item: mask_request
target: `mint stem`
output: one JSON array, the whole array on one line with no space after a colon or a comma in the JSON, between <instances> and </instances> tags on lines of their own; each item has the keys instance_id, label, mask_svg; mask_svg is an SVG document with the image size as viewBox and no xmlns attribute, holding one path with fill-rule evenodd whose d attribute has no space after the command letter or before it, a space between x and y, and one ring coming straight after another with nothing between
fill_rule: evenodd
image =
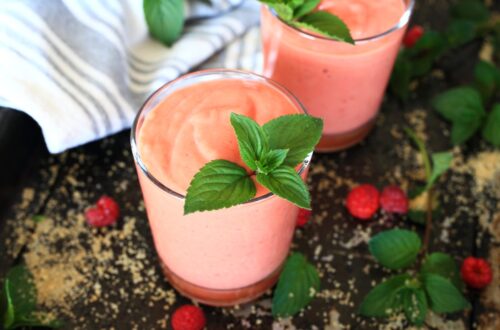
<instances>
[{"instance_id":1,"label":"mint stem","mask_svg":"<svg viewBox=\"0 0 500 330\"><path fill-rule=\"evenodd\" d=\"M427 195L426 216L426 221L423 244L421 251L421 255L424 256L427 254L429 242L430 242L432 231L432 221L433 205L432 205L434 189L432 187L428 190Z\"/></svg>"}]
</instances>

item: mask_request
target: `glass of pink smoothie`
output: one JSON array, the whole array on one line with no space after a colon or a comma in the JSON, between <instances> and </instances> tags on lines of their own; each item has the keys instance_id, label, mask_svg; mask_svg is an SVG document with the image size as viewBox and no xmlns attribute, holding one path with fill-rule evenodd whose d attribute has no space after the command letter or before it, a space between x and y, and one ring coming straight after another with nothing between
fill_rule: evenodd
<instances>
[{"instance_id":1,"label":"glass of pink smoothie","mask_svg":"<svg viewBox=\"0 0 500 330\"><path fill-rule=\"evenodd\" d=\"M203 303L219 306L227 306L253 300L274 285L289 251L298 211L297 206L272 194L257 183L257 197L244 204L220 210L183 215L184 197L192 177L206 163L215 159L225 159L243 166L235 134L230 122L231 111L248 116L261 124L285 114L305 113L304 109L294 96L275 82L251 73L221 69L202 71L186 75L163 86L147 100L137 116L132 129L131 142L138 175L157 252L168 280L180 293ZM310 156L297 170L305 177Z\"/></svg>"},{"instance_id":2,"label":"glass of pink smoothie","mask_svg":"<svg viewBox=\"0 0 500 330\"><path fill-rule=\"evenodd\" d=\"M264 75L280 83L290 90L304 105L311 115L322 118L324 122L323 136L315 150L326 152L344 149L361 141L372 129L403 37L414 5L414 0L322 0L317 9L327 11L338 16L347 24L355 41L355 45L340 42L289 26L281 20L266 6L262 6L261 17L264 60Z\"/></svg>"}]
</instances>

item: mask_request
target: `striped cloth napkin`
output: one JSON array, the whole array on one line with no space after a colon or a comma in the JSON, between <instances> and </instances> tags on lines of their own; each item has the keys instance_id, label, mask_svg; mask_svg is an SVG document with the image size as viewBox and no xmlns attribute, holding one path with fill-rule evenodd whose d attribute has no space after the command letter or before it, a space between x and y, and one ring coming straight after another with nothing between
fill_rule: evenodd
<instances>
[{"instance_id":1,"label":"striped cloth napkin","mask_svg":"<svg viewBox=\"0 0 500 330\"><path fill-rule=\"evenodd\" d=\"M0 0L0 105L25 112L37 121L41 127L49 152L56 153L104 137L129 127L141 105L152 92L163 84L195 68L225 67L257 70L260 64L259 55L258 2L253 0L212 0L211 7L199 1L186 1L187 22L183 35L172 47L167 47L149 37L142 9L142 0Z\"/></svg>"}]
</instances>

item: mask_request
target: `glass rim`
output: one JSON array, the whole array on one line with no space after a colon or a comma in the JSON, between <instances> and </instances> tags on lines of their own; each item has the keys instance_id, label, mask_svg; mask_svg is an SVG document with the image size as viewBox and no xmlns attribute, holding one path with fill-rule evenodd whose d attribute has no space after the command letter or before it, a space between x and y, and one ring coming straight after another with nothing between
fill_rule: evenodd
<instances>
[{"instance_id":1,"label":"glass rim","mask_svg":"<svg viewBox=\"0 0 500 330\"><path fill-rule=\"evenodd\" d=\"M366 42L375 40L379 39L396 31L404 27L408 23L415 4L415 0L408 0L404 2L409 2L405 10L399 19L397 23L387 30L372 36L364 37L365 38L354 39L354 43L361 42ZM280 18L274 10L268 6L264 5L274 17L278 19L282 23L307 38L314 39L318 39L326 41L334 42L338 43L343 41L337 40L324 36L311 33L288 24Z\"/></svg>"},{"instance_id":2,"label":"glass rim","mask_svg":"<svg viewBox=\"0 0 500 330\"><path fill-rule=\"evenodd\" d=\"M302 113L308 114L304 106L287 88L276 82L261 75L249 71L230 69L204 69L182 75L164 84L157 89L148 97L140 108L133 122L130 135L130 140L133 157L135 162L139 167L143 174L155 185L163 191L180 199L185 199L185 195L175 191L164 184L149 171L141 158L136 139L137 127L142 115L146 108L159 94L168 89L173 87L178 83L190 79L207 76L220 74L230 75L229 79L240 78L248 78L268 84L275 88L291 100ZM261 196L252 198L252 199L240 205L256 202L267 199L276 195L270 192ZM312 151L303 161L297 173L302 174L309 164L313 153Z\"/></svg>"}]
</instances>

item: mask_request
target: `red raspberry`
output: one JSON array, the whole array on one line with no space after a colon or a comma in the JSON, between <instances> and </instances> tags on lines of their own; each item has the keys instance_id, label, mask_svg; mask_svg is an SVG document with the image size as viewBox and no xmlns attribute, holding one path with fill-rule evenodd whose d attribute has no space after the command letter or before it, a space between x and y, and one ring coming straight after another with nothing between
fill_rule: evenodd
<instances>
[{"instance_id":1,"label":"red raspberry","mask_svg":"<svg viewBox=\"0 0 500 330\"><path fill-rule=\"evenodd\" d=\"M387 212L391 213L406 214L409 208L409 202L407 197L405 193L402 189L397 186L388 186L383 189L381 194L380 199L381 208Z\"/></svg>"},{"instance_id":2,"label":"red raspberry","mask_svg":"<svg viewBox=\"0 0 500 330\"><path fill-rule=\"evenodd\" d=\"M206 323L206 319L203 312L200 308L193 305L184 305L175 310L171 322L173 330L201 330L205 327Z\"/></svg>"},{"instance_id":3,"label":"red raspberry","mask_svg":"<svg viewBox=\"0 0 500 330\"><path fill-rule=\"evenodd\" d=\"M422 26L418 25L414 26L408 30L403 40L403 42L404 46L408 48L412 48L424 34L424 30Z\"/></svg>"},{"instance_id":4,"label":"red raspberry","mask_svg":"<svg viewBox=\"0 0 500 330\"><path fill-rule=\"evenodd\" d=\"M473 288L477 289L481 289L485 287L492 282L492 271L490 266L487 261L481 258L467 257L463 262L461 268L461 274L464 281L467 285Z\"/></svg>"},{"instance_id":5,"label":"red raspberry","mask_svg":"<svg viewBox=\"0 0 500 330\"><path fill-rule=\"evenodd\" d=\"M305 226L309 221L312 213L310 210L302 209L303 208L299 209L298 215L296 223L296 226L301 227Z\"/></svg>"},{"instance_id":6,"label":"red raspberry","mask_svg":"<svg viewBox=\"0 0 500 330\"><path fill-rule=\"evenodd\" d=\"M367 184L363 184L356 187L351 190L348 195L346 201L346 206L350 214L355 217L359 219L366 220L370 219L377 211L379 207L379 193L376 187L372 185Z\"/></svg>"},{"instance_id":7,"label":"red raspberry","mask_svg":"<svg viewBox=\"0 0 500 330\"><path fill-rule=\"evenodd\" d=\"M117 220L120 212L119 207L115 200L108 196L103 195L98 201L95 207L92 207L86 210L85 215L87 223L92 226L97 227L101 227L110 225L114 224Z\"/></svg>"}]
</instances>

